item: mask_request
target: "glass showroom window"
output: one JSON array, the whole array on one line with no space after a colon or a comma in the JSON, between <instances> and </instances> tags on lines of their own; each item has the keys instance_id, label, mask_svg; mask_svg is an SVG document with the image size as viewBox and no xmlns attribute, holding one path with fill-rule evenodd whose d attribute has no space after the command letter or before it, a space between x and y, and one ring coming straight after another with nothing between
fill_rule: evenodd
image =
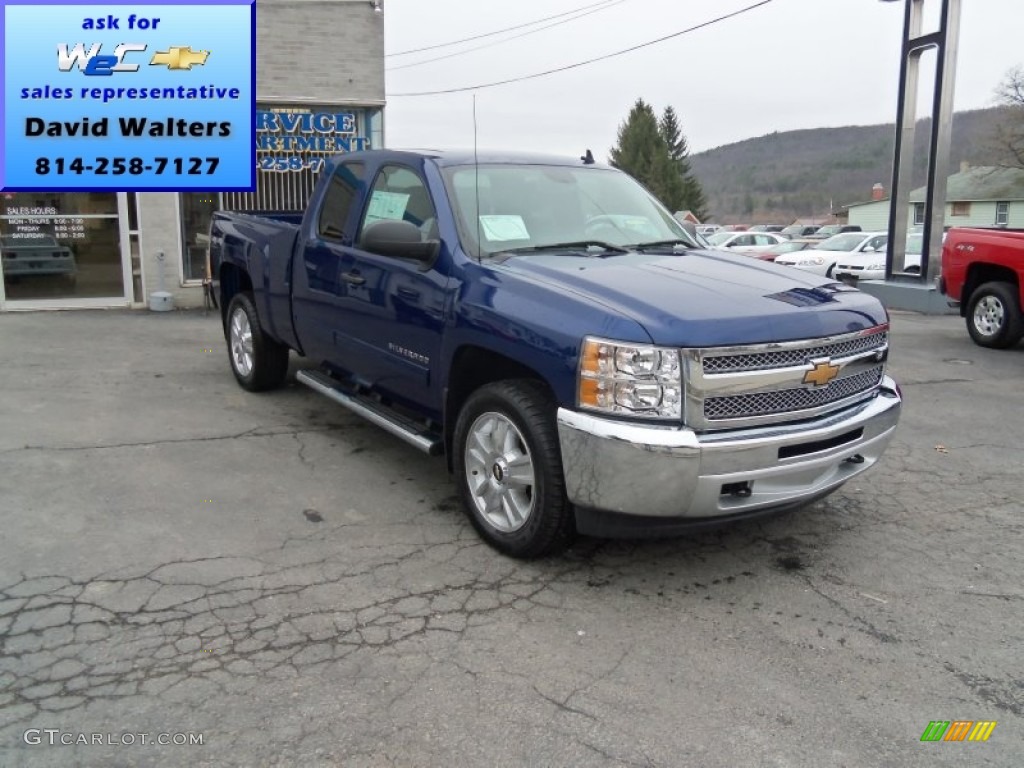
<instances>
[{"instance_id":1,"label":"glass showroom window","mask_svg":"<svg viewBox=\"0 0 1024 768\"><path fill-rule=\"evenodd\" d=\"M29 192L3 194L0 206L0 255L6 301L65 300L124 297L125 291L120 238L118 197L116 193L64 193Z\"/></svg>"},{"instance_id":2,"label":"glass showroom window","mask_svg":"<svg viewBox=\"0 0 1024 768\"><path fill-rule=\"evenodd\" d=\"M207 193L181 193L180 200L182 234L181 273L184 282L202 281L206 276L206 268L209 245L209 234L212 214L219 209L218 192Z\"/></svg>"}]
</instances>

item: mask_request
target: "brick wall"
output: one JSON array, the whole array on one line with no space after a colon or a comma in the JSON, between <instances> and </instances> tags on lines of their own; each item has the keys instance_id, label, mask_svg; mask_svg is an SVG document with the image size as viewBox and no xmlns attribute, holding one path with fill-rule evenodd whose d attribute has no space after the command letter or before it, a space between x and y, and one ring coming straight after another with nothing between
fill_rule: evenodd
<instances>
[{"instance_id":1,"label":"brick wall","mask_svg":"<svg viewBox=\"0 0 1024 768\"><path fill-rule=\"evenodd\" d=\"M260 101L313 101L331 103L359 102L372 104L384 101L384 14L374 12L372 3L366 0L258 0L256 8L257 24L257 93Z\"/></svg>"}]
</instances>

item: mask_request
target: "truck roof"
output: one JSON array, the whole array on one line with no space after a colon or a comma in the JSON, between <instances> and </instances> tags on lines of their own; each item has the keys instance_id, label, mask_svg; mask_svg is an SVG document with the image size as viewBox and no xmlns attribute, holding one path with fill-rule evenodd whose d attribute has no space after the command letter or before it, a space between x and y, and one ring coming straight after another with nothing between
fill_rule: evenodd
<instances>
[{"instance_id":1,"label":"truck roof","mask_svg":"<svg viewBox=\"0 0 1024 768\"><path fill-rule=\"evenodd\" d=\"M382 159L407 160L411 157L433 159L438 166L454 166L473 165L475 161L484 164L520 164L566 166L584 166L583 158L539 153L499 150L480 150L475 153L472 149L434 149L412 148L409 149L388 149L366 150L345 155L346 158L356 155ZM611 168L607 164L595 162L591 166L606 169ZM337 162L341 158L335 157L333 161Z\"/></svg>"}]
</instances>

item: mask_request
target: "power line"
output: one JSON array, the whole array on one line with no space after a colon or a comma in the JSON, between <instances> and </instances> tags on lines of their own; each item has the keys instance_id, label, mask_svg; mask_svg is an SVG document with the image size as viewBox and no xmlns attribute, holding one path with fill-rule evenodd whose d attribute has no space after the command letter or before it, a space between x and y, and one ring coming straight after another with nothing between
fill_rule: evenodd
<instances>
[{"instance_id":1,"label":"power line","mask_svg":"<svg viewBox=\"0 0 1024 768\"><path fill-rule=\"evenodd\" d=\"M555 22L502 39L432 58L401 65L386 68L387 72L406 69L455 57L478 50L484 49L526 36L557 26L568 23L592 14L607 10L627 0L607 0L601 6Z\"/></svg>"},{"instance_id":2,"label":"power line","mask_svg":"<svg viewBox=\"0 0 1024 768\"><path fill-rule=\"evenodd\" d=\"M559 18L610 3L613 0L602 0L600 2L580 7L558 14L538 19L514 26L461 39L393 53L386 54L386 58L433 50L489 37L535 25L547 21Z\"/></svg>"},{"instance_id":3,"label":"power line","mask_svg":"<svg viewBox=\"0 0 1024 768\"><path fill-rule=\"evenodd\" d=\"M612 58L672 39L748 12L768 4L774 0L761 0L761 1L736 11L662 37L594 58L549 70L513 78L470 86L429 91L398 93L389 93L388 97L412 97L438 95L488 88L538 78L584 66L593 63Z\"/></svg>"}]
</instances>

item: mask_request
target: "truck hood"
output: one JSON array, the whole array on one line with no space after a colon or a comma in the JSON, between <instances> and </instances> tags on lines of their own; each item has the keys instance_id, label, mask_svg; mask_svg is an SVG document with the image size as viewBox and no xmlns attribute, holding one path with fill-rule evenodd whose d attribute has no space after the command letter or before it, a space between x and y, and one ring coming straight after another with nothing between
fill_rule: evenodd
<instances>
[{"instance_id":1,"label":"truck hood","mask_svg":"<svg viewBox=\"0 0 1024 768\"><path fill-rule=\"evenodd\" d=\"M887 322L887 313L876 299L844 284L751 258L719 252L694 250L670 255L635 253L601 256L564 254L524 254L510 257L496 268L544 282L556 292L571 291L639 322L655 344L698 347L747 344L813 338L861 330Z\"/></svg>"}]
</instances>

